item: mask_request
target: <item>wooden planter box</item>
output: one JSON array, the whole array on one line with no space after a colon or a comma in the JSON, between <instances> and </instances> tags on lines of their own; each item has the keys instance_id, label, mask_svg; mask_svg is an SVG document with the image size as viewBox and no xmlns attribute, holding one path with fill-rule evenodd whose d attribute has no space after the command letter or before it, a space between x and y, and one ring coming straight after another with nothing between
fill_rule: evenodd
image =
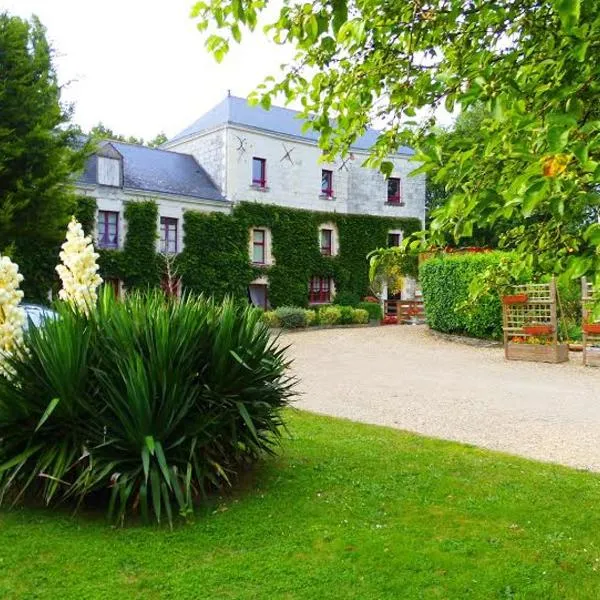
<instances>
[{"instance_id":1,"label":"wooden planter box","mask_svg":"<svg viewBox=\"0 0 600 600\"><path fill-rule=\"evenodd\" d=\"M502 303L506 305L517 304L524 304L528 302L528 294L517 294L515 295L507 295L502 297Z\"/></svg>"},{"instance_id":2,"label":"wooden planter box","mask_svg":"<svg viewBox=\"0 0 600 600\"><path fill-rule=\"evenodd\" d=\"M561 363L569 360L569 355L568 344L548 345L537 344L517 343L508 342L506 349L505 355L508 360L515 360L554 363Z\"/></svg>"},{"instance_id":3,"label":"wooden planter box","mask_svg":"<svg viewBox=\"0 0 600 600\"><path fill-rule=\"evenodd\" d=\"M592 348L588 347L586 351L586 363L585 361L586 366L600 367L600 348Z\"/></svg>"}]
</instances>

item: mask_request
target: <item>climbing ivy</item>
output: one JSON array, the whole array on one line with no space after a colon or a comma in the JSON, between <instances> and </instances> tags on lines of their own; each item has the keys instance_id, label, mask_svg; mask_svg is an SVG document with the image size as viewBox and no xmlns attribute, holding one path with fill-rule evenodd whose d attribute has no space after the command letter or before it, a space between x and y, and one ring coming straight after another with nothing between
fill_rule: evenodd
<instances>
[{"instance_id":1,"label":"climbing ivy","mask_svg":"<svg viewBox=\"0 0 600 600\"><path fill-rule=\"evenodd\" d=\"M275 306L289 305L304 306L308 303L308 285L311 277L333 277L338 292L351 293L361 297L369 294L369 286L367 254L375 248L386 245L388 231L399 229L407 235L421 229L421 222L415 218L399 218L317 212L253 203L239 203L230 214L187 211L184 216L184 249L177 258L175 268L185 289L221 298L227 295L242 299L246 298L249 283L262 275L268 276L270 301ZM128 203L125 210L127 232L123 250L100 250L101 276L122 279L128 289L159 285L163 266L162 258L156 254L157 207L154 202ZM263 227L271 230L273 266L258 267L250 264L250 230L254 227ZM320 224L335 223L339 237L339 254L334 257L321 256L318 233Z\"/></svg>"},{"instance_id":2,"label":"climbing ivy","mask_svg":"<svg viewBox=\"0 0 600 600\"><path fill-rule=\"evenodd\" d=\"M248 284L255 278L263 274L268 277L270 302L276 306L288 305L305 306L308 300L308 284L311 276L333 277L338 292L349 292L362 296L369 294L368 266L366 255L376 247L386 245L389 229L401 229L407 235L422 228L417 218L391 218L366 215L346 215L317 212L253 203L242 203L235 207L231 215L194 213L188 212L185 216L185 249L179 259L179 271L186 287L220 296L226 294L246 298ZM274 265L260 268L252 266L249 261L250 230L254 227L265 227L271 231ZM332 222L338 229L340 251L337 257L325 257L320 254L318 235L319 225Z\"/></svg>"}]
</instances>

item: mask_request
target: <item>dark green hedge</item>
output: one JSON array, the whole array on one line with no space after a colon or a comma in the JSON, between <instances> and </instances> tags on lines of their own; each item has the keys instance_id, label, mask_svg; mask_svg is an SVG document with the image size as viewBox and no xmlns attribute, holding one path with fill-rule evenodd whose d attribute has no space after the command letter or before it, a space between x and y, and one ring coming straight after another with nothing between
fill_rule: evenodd
<instances>
[{"instance_id":1,"label":"dark green hedge","mask_svg":"<svg viewBox=\"0 0 600 600\"><path fill-rule=\"evenodd\" d=\"M500 338L502 334L502 308L498 295L488 295L468 311L461 310L461 305L468 299L470 281L488 267L498 264L503 253L494 252L484 254L468 254L429 259L420 266L419 273L428 325L433 329L447 333L462 334L483 338Z\"/></svg>"}]
</instances>

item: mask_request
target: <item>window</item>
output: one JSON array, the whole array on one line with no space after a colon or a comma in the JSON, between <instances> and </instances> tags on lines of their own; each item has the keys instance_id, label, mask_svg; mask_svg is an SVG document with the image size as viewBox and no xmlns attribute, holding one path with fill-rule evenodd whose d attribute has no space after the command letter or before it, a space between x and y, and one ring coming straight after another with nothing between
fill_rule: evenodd
<instances>
[{"instance_id":1,"label":"window","mask_svg":"<svg viewBox=\"0 0 600 600\"><path fill-rule=\"evenodd\" d=\"M402 204L401 199L401 182L399 178L388 178L387 202L390 204Z\"/></svg>"},{"instance_id":2,"label":"window","mask_svg":"<svg viewBox=\"0 0 600 600\"><path fill-rule=\"evenodd\" d=\"M252 262L258 264L265 264L266 260L266 233L264 229L252 229Z\"/></svg>"},{"instance_id":3,"label":"window","mask_svg":"<svg viewBox=\"0 0 600 600\"><path fill-rule=\"evenodd\" d=\"M262 308L267 311L268 307L268 286L265 284L256 284L254 283L249 285L248 292L249 298L252 305Z\"/></svg>"},{"instance_id":4,"label":"window","mask_svg":"<svg viewBox=\"0 0 600 600\"><path fill-rule=\"evenodd\" d=\"M333 196L333 185L332 187L333 179L333 172L330 170L322 170L321 190L321 194L330 198Z\"/></svg>"},{"instance_id":5,"label":"window","mask_svg":"<svg viewBox=\"0 0 600 600\"><path fill-rule=\"evenodd\" d=\"M252 184L264 188L266 185L266 159L262 158L253 157L252 162Z\"/></svg>"},{"instance_id":6,"label":"window","mask_svg":"<svg viewBox=\"0 0 600 600\"><path fill-rule=\"evenodd\" d=\"M118 248L118 235L119 213L112 211L106 211L100 210L98 212L97 229L97 243L99 248Z\"/></svg>"},{"instance_id":7,"label":"window","mask_svg":"<svg viewBox=\"0 0 600 600\"><path fill-rule=\"evenodd\" d=\"M118 159L99 156L97 159L97 183L101 185L106 185L116 187L121 187L121 161Z\"/></svg>"},{"instance_id":8,"label":"window","mask_svg":"<svg viewBox=\"0 0 600 600\"><path fill-rule=\"evenodd\" d=\"M320 250L322 255L327 256L332 256L332 241L333 233L331 229L320 229Z\"/></svg>"},{"instance_id":9,"label":"window","mask_svg":"<svg viewBox=\"0 0 600 600\"><path fill-rule=\"evenodd\" d=\"M329 278L313 277L310 282L309 293L309 302L312 304L318 304L329 303L331 299L331 281Z\"/></svg>"},{"instance_id":10,"label":"window","mask_svg":"<svg viewBox=\"0 0 600 600\"><path fill-rule=\"evenodd\" d=\"M392 232L388 233L388 247L396 247L400 246L401 240L402 237L400 233L399 233Z\"/></svg>"},{"instance_id":11,"label":"window","mask_svg":"<svg viewBox=\"0 0 600 600\"><path fill-rule=\"evenodd\" d=\"M178 221L176 218L162 217L160 219L160 252L166 254L178 252Z\"/></svg>"}]
</instances>

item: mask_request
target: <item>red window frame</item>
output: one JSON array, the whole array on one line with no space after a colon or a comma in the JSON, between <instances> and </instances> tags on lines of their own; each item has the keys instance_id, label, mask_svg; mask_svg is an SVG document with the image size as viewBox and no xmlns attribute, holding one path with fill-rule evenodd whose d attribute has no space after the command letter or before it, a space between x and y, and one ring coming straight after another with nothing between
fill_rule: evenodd
<instances>
[{"instance_id":1,"label":"red window frame","mask_svg":"<svg viewBox=\"0 0 600 600\"><path fill-rule=\"evenodd\" d=\"M106 248L111 249L118 248L119 242L119 212L115 211L98 210L97 229L97 244L99 248ZM115 226L114 239L110 239L111 235L110 230L111 226L110 219L111 215L115 217L114 228Z\"/></svg>"},{"instance_id":2,"label":"red window frame","mask_svg":"<svg viewBox=\"0 0 600 600\"><path fill-rule=\"evenodd\" d=\"M320 231L320 251L323 256L331 256L332 252L333 230L326 228L322 228Z\"/></svg>"},{"instance_id":3,"label":"red window frame","mask_svg":"<svg viewBox=\"0 0 600 600\"><path fill-rule=\"evenodd\" d=\"M263 188L266 187L266 159L257 157L252 157L252 184ZM258 166L258 170L259 172L258 176L255 176L255 166Z\"/></svg>"},{"instance_id":4,"label":"red window frame","mask_svg":"<svg viewBox=\"0 0 600 600\"><path fill-rule=\"evenodd\" d=\"M321 186L321 194L329 197L333 197L333 171L322 169Z\"/></svg>"},{"instance_id":5,"label":"red window frame","mask_svg":"<svg viewBox=\"0 0 600 600\"><path fill-rule=\"evenodd\" d=\"M160 251L165 254L170 253L178 253L178 219L170 217L160 217ZM174 245L174 249L170 251L169 246L172 241ZM171 233L173 233L173 238L171 238Z\"/></svg>"},{"instance_id":6,"label":"red window frame","mask_svg":"<svg viewBox=\"0 0 600 600\"><path fill-rule=\"evenodd\" d=\"M399 205L402 204L402 197L401 178L392 177L388 178L387 197L387 204L395 204ZM390 185L392 182L396 182L396 193L391 195L390 192Z\"/></svg>"},{"instance_id":7,"label":"red window frame","mask_svg":"<svg viewBox=\"0 0 600 600\"><path fill-rule=\"evenodd\" d=\"M255 264L266 264L266 230L264 229L256 228L252 230L252 262ZM255 249L260 247L262 256L262 260L259 261L255 260ZM255 235L258 231L262 233L262 242L257 241Z\"/></svg>"},{"instance_id":8,"label":"red window frame","mask_svg":"<svg viewBox=\"0 0 600 600\"><path fill-rule=\"evenodd\" d=\"M310 279L309 290L309 304L325 304L331 302L331 282L330 278L324 277L314 277Z\"/></svg>"},{"instance_id":9,"label":"red window frame","mask_svg":"<svg viewBox=\"0 0 600 600\"><path fill-rule=\"evenodd\" d=\"M396 247L400 246L401 240L401 234L399 233L388 233L388 247Z\"/></svg>"}]
</instances>

